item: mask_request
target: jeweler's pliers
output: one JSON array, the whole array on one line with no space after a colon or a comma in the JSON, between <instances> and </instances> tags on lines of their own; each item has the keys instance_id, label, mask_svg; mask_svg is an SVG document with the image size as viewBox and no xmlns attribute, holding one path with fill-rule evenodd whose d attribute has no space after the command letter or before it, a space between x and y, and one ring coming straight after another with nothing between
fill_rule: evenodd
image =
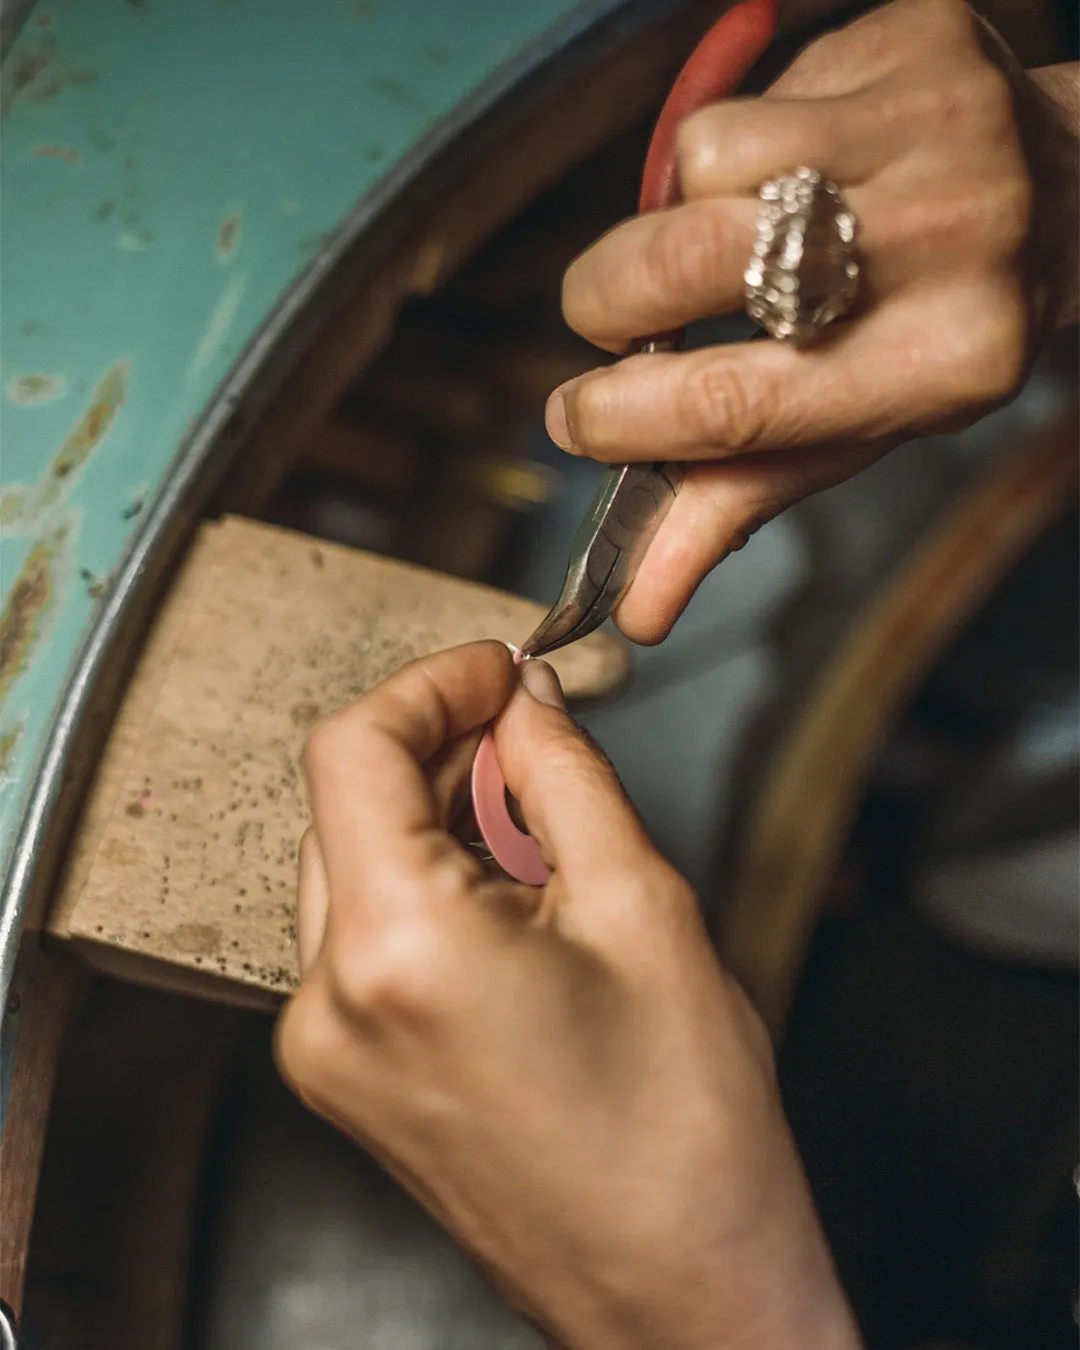
<instances>
[{"instance_id":1,"label":"jeweler's pliers","mask_svg":"<svg viewBox=\"0 0 1080 1350\"><path fill-rule=\"evenodd\" d=\"M608 618L631 584L650 543L675 498L683 475L681 465L655 463L612 466L606 470L595 498L575 538L562 590L553 608L520 649L525 656L543 656L594 631ZM772 40L776 30L778 0L744 0L726 12L697 46L674 84L657 121L645 162L639 204L641 213L675 206L679 196L675 155L675 134L679 123L692 111L711 101L730 96ZM673 351L681 344L682 333L668 333L637 344L636 352Z\"/></svg>"}]
</instances>

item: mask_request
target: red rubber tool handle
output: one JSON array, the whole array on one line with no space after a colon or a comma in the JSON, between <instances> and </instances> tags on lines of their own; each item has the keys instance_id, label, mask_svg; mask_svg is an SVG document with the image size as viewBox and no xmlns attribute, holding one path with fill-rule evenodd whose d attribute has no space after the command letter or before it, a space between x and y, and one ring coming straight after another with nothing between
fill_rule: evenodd
<instances>
[{"instance_id":1,"label":"red rubber tool handle","mask_svg":"<svg viewBox=\"0 0 1080 1350\"><path fill-rule=\"evenodd\" d=\"M777 28L779 0L743 0L723 15L698 44L675 81L658 118L646 158L638 209L642 213L674 206L679 200L675 146L676 129L685 117L708 103L731 96L773 40Z\"/></svg>"}]
</instances>

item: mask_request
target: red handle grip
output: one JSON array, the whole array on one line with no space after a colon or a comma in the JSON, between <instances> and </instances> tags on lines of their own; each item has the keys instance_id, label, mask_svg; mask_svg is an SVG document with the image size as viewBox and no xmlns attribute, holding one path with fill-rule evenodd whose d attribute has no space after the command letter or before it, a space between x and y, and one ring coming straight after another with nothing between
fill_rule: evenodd
<instances>
[{"instance_id":1,"label":"red handle grip","mask_svg":"<svg viewBox=\"0 0 1080 1350\"><path fill-rule=\"evenodd\" d=\"M777 29L779 0L744 0L725 13L698 44L675 81L657 121L645 162L638 211L645 212L671 207L678 201L679 191L675 158L675 138L678 125L688 115L707 103L731 96L772 41Z\"/></svg>"}]
</instances>

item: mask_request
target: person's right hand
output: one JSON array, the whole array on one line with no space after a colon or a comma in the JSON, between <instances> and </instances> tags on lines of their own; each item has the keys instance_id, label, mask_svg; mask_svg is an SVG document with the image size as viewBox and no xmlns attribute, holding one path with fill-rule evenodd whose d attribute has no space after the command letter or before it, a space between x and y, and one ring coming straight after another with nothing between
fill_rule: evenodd
<instances>
[{"instance_id":1,"label":"person's right hand","mask_svg":"<svg viewBox=\"0 0 1080 1350\"><path fill-rule=\"evenodd\" d=\"M298 932L303 981L280 1021L277 1046L282 1073L308 1104L372 1151L490 1273L499 1287L564 1350L850 1350L858 1343L780 1106L767 1037L744 997L715 961L691 890L653 847L610 767L564 712L555 673L542 662L525 663L520 679L505 648L485 642L443 653L409 665L315 732L306 758L314 824L302 848ZM491 878L451 831L480 727L495 716L498 754L511 788L554 873L543 889Z\"/></svg>"},{"instance_id":2,"label":"person's right hand","mask_svg":"<svg viewBox=\"0 0 1080 1350\"><path fill-rule=\"evenodd\" d=\"M1076 71L1028 77L961 0L896 0L809 44L761 97L718 101L687 118L678 131L678 168L683 204L636 217L610 231L572 264L565 278L562 304L569 325L598 346L622 354L638 339L742 308L762 182L806 164L836 181L859 221L860 291L856 308L805 351L771 340L628 358L574 378L552 393L546 413L550 435L563 449L607 463L670 460L688 464L686 479L615 616L624 634L647 644L665 637L706 573L765 522L798 500L855 474L905 438L963 427L1010 397L1023 381L1043 326L1076 318Z\"/></svg>"}]
</instances>

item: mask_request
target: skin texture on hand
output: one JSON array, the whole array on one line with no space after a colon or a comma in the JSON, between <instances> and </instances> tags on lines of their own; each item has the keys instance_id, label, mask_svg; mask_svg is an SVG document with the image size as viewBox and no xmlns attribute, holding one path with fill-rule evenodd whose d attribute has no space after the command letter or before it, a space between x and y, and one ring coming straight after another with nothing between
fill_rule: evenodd
<instances>
[{"instance_id":1,"label":"skin texture on hand","mask_svg":"<svg viewBox=\"0 0 1080 1350\"><path fill-rule=\"evenodd\" d=\"M554 672L538 661L517 672L502 645L482 642L413 663L315 731L305 757L314 823L302 846L298 925L302 982L278 1023L277 1054L282 1073L307 1104L371 1151L473 1255L510 1300L562 1350L848 1350L859 1345L780 1107L767 1037L743 996L714 959L690 888L654 849L609 765L564 712ZM452 833L480 728L495 717L499 763L555 875L543 889L492 877Z\"/></svg>"},{"instance_id":2,"label":"skin texture on hand","mask_svg":"<svg viewBox=\"0 0 1080 1350\"><path fill-rule=\"evenodd\" d=\"M564 315L575 330L609 352L624 353L637 338L743 308L743 273L751 254L760 183L805 164L837 182L859 220L860 290L856 307L806 351L762 340L677 354L638 355L578 377L552 393L547 414L549 433L564 449L605 462L669 459L688 462L686 481L616 616L623 633L641 643L662 641L707 572L789 504L856 473L904 438L966 426L1017 392L1047 325L1075 318L1077 123L1058 77L1030 81L961 0L898 0L809 45L761 98L736 98L708 106L682 123L677 143L683 205L625 221L570 266L563 288Z\"/></svg>"}]
</instances>

